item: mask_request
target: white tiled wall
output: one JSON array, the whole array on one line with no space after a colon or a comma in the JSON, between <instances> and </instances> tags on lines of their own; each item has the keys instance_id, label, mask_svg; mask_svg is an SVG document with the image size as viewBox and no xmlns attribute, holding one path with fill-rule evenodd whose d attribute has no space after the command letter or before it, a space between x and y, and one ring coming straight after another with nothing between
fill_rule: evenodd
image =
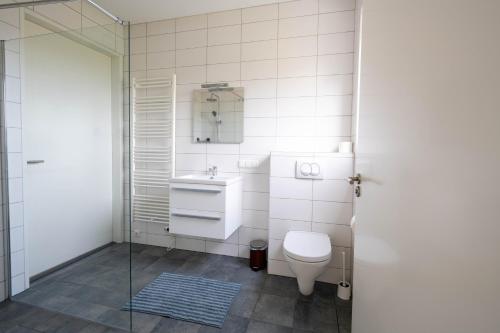
<instances>
[{"instance_id":1,"label":"white tiled wall","mask_svg":"<svg viewBox=\"0 0 500 333\"><path fill-rule=\"evenodd\" d=\"M4 200L3 191L0 190L0 252L0 302L6 299L5 267L4 244L5 246L4 235L5 235L4 231L6 227L4 218L3 214L3 210L6 204L7 204ZM0 78L2 78L5 70L3 62L4 62L5 53L3 48L4 47L0 46ZM0 79L0 112L3 112L4 94L4 83L3 79ZM2 134L5 133L5 127L3 121L0 125L0 130ZM0 162L0 171L3 175L3 158ZM2 184L4 180L2 177Z\"/></svg>"},{"instance_id":2,"label":"white tiled wall","mask_svg":"<svg viewBox=\"0 0 500 333\"><path fill-rule=\"evenodd\" d=\"M8 161L10 230L12 290L14 295L24 290L28 285L28 276L25 275L26 269L25 245L24 240L23 185L22 131L21 112L22 90L21 63L22 41L16 38L33 36L23 35L22 23L23 10L17 9L0 10L0 39L6 40L6 75L5 100L6 128ZM43 16L60 30L71 30L82 35L105 48L123 54L124 48L124 32L122 28L85 1L74 1L69 3L30 7L27 11L33 10L35 13ZM0 1L5 4L10 1Z\"/></svg>"},{"instance_id":3,"label":"white tiled wall","mask_svg":"<svg viewBox=\"0 0 500 333\"><path fill-rule=\"evenodd\" d=\"M174 237L155 225L133 225L132 241L231 255L248 256L248 242L256 238L268 239L269 195L269 155L271 151L334 152L339 141L351 141L351 116L355 0L300 0L261 6L134 25L131 29L131 76L138 78L177 75L177 175L205 172L214 163L222 173L243 175L244 179L244 226L224 243L180 237ZM245 89L244 143L229 145L191 143L191 109L192 91L205 82L222 82ZM239 168L240 160L257 160L259 164L254 168ZM318 188L315 195L328 195L326 188ZM328 210L335 211L335 207L317 208L318 212ZM308 204L309 210L313 210L312 204ZM276 260L277 265L284 263Z\"/></svg>"},{"instance_id":4,"label":"white tiled wall","mask_svg":"<svg viewBox=\"0 0 500 333\"><path fill-rule=\"evenodd\" d=\"M352 216L352 187L345 180L353 171L353 159L351 155L332 153L297 154L293 153L272 153L271 160L269 231L269 262L268 271L272 274L294 276L290 270L283 255L282 243L287 231L294 230L321 232L329 235L332 243L332 258L325 273L319 277L320 281L335 283L341 280L342 250L346 253L347 267L349 276L351 269L351 235L350 220ZM295 179L295 164L297 160L314 161L320 164L324 180Z\"/></svg>"},{"instance_id":5,"label":"white tiled wall","mask_svg":"<svg viewBox=\"0 0 500 333\"><path fill-rule=\"evenodd\" d=\"M22 159L21 101L20 46L19 41L13 40L20 37L20 15L18 9L0 11L0 39L7 40L5 44L5 75L6 73L4 92L5 122L5 133L7 141L7 152L8 166L9 201L2 204L8 204L11 212L10 220L10 253L6 253L2 243L0 251L0 264L3 266L7 260L4 256L11 255L11 267L12 289L15 294L25 289L25 272L23 213L19 214L19 207L22 211L23 204ZM0 281L0 301L5 297L6 270L2 267ZM2 241L7 230L1 230L0 235Z\"/></svg>"}]
</instances>

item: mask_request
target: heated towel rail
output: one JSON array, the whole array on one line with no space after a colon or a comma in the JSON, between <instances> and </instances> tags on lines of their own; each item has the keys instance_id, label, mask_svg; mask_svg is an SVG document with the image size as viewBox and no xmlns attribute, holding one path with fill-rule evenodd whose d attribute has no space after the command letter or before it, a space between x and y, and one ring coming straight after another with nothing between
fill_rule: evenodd
<instances>
[{"instance_id":1,"label":"heated towel rail","mask_svg":"<svg viewBox=\"0 0 500 333\"><path fill-rule=\"evenodd\" d=\"M175 176L175 114L176 78L175 74L170 78L134 79L132 87L132 146L131 154L132 160L132 212L133 222L148 222L165 224L168 229L169 217L169 180Z\"/></svg>"}]
</instances>

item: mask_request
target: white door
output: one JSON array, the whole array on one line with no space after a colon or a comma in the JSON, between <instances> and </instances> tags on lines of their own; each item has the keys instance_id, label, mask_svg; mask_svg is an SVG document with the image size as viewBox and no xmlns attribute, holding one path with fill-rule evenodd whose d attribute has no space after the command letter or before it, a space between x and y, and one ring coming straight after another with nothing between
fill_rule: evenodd
<instances>
[{"instance_id":1,"label":"white door","mask_svg":"<svg viewBox=\"0 0 500 333\"><path fill-rule=\"evenodd\" d=\"M354 249L354 268L353 333L419 333L424 332L447 333L500 333L500 177L500 1L496 0L424 0L364 0L362 4L361 33L359 120L356 169L363 177L361 197L356 202L357 225Z\"/></svg>"},{"instance_id":2,"label":"white door","mask_svg":"<svg viewBox=\"0 0 500 333\"><path fill-rule=\"evenodd\" d=\"M29 269L30 277L110 242L112 238L111 111L111 59L106 56L59 35L52 34L24 40L24 68L23 115L24 203ZM25 28L29 31L41 28L27 22ZM27 164L34 160L44 160L39 164Z\"/></svg>"}]
</instances>

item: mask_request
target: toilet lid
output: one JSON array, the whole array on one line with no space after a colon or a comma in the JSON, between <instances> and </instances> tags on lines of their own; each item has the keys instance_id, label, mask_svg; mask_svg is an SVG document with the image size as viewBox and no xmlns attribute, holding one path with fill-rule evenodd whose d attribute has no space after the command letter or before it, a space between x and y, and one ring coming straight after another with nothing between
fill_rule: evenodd
<instances>
[{"instance_id":1,"label":"toilet lid","mask_svg":"<svg viewBox=\"0 0 500 333\"><path fill-rule=\"evenodd\" d=\"M284 254L296 260L307 262L319 262L329 260L331 256L331 243L328 235L322 233L299 231L290 231L286 234L283 246Z\"/></svg>"}]
</instances>

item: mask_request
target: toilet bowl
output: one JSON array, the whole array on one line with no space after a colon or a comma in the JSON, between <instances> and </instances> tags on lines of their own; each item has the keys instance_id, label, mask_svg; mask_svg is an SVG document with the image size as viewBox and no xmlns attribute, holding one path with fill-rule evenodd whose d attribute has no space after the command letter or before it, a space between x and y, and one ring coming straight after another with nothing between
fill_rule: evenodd
<instances>
[{"instance_id":1,"label":"toilet bowl","mask_svg":"<svg viewBox=\"0 0 500 333\"><path fill-rule=\"evenodd\" d=\"M301 231L289 231L285 237L283 245L283 253L288 263L290 268L297 278L300 292L304 295L310 295L313 291L316 278L324 272L331 258L331 243L328 235L321 233Z\"/></svg>"}]
</instances>

